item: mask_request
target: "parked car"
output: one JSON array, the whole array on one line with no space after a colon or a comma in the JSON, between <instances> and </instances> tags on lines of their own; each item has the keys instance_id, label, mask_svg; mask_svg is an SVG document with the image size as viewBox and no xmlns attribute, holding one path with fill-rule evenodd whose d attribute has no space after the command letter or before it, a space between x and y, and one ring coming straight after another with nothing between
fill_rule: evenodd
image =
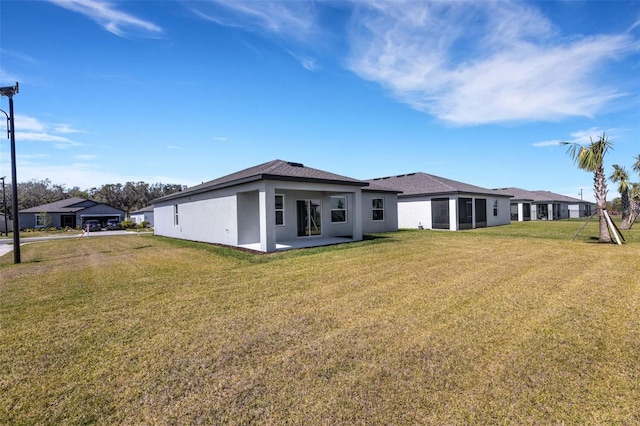
<instances>
[{"instance_id":1,"label":"parked car","mask_svg":"<svg viewBox=\"0 0 640 426\"><path fill-rule=\"evenodd\" d=\"M84 229L91 232L92 231L101 231L102 227L101 223L97 220L87 220L84 225Z\"/></svg>"},{"instance_id":2,"label":"parked car","mask_svg":"<svg viewBox=\"0 0 640 426\"><path fill-rule=\"evenodd\" d=\"M106 225L107 230L118 230L122 229L122 227L120 221L117 219L109 219L107 222L107 227Z\"/></svg>"}]
</instances>

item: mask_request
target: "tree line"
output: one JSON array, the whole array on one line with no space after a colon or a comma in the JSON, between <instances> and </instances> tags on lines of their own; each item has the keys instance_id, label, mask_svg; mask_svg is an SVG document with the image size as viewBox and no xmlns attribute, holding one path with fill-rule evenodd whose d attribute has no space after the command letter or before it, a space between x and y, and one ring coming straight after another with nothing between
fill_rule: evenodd
<instances>
[{"instance_id":1,"label":"tree line","mask_svg":"<svg viewBox=\"0 0 640 426\"><path fill-rule=\"evenodd\" d=\"M49 179L33 180L17 184L18 204L18 211L74 197L78 197L106 204L125 211L127 217L132 212L148 206L154 199L186 189L186 186L175 184L136 182L128 182L124 184L107 184L86 190L82 190L77 186L69 188L64 185L54 184ZM0 197L6 198L6 212L10 218L12 215L12 186L8 183ZM1 205L4 199L0 199Z\"/></svg>"}]
</instances>

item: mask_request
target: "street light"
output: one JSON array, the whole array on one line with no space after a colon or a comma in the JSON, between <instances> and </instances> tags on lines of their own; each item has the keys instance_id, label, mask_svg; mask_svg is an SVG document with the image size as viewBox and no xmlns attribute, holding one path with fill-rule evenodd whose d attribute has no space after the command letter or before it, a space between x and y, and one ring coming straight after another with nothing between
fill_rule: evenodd
<instances>
[{"instance_id":1,"label":"street light","mask_svg":"<svg viewBox=\"0 0 640 426\"><path fill-rule=\"evenodd\" d=\"M17 81L15 85L16 86L0 87L0 96L7 96L9 100L9 114L3 111L3 112L7 117L8 133L10 133L11 147L12 175L12 204L13 226L13 241L14 263L21 263L20 256L20 240L19 231L18 208L17 183L16 163L15 142L15 128L14 117L13 96L19 92L19 85Z\"/></svg>"}]
</instances>

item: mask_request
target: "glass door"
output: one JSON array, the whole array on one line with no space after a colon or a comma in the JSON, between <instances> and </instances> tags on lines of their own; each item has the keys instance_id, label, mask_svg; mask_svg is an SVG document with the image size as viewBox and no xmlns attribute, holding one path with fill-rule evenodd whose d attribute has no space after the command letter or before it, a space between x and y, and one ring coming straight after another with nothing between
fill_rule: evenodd
<instances>
[{"instance_id":1,"label":"glass door","mask_svg":"<svg viewBox=\"0 0 640 426\"><path fill-rule=\"evenodd\" d=\"M321 201L316 199L311 199L307 200L297 200L297 212L298 236L306 236L321 235Z\"/></svg>"}]
</instances>

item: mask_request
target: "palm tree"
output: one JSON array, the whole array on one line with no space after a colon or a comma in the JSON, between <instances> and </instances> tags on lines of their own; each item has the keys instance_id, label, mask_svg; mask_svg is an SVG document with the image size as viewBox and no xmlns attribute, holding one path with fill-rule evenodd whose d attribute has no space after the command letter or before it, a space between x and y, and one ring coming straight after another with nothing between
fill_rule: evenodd
<instances>
[{"instance_id":1,"label":"palm tree","mask_svg":"<svg viewBox=\"0 0 640 426\"><path fill-rule=\"evenodd\" d=\"M640 183L633 183L630 193L630 201L632 205L629 223L630 228L640 214ZM640 175L640 154L635 157L635 162L632 166L632 169Z\"/></svg>"},{"instance_id":2,"label":"palm tree","mask_svg":"<svg viewBox=\"0 0 640 426\"><path fill-rule=\"evenodd\" d=\"M618 191L621 196L621 206L622 214L621 229L629 229L630 223L631 206L629 194L631 187L631 183L629 180L629 175L626 169L616 164L613 165L614 171L609 177L611 181L618 184Z\"/></svg>"},{"instance_id":3,"label":"palm tree","mask_svg":"<svg viewBox=\"0 0 640 426\"><path fill-rule=\"evenodd\" d=\"M594 193L596 201L596 206L599 218L599 242L611 242L612 240L604 214L606 206L606 197L607 193L606 180L604 169L604 157L608 150L612 148L613 143L609 141L604 134L594 141L590 138L590 143L587 147L573 142L561 142L561 144L570 145L567 151L571 155L578 167L580 169L594 173Z\"/></svg>"}]
</instances>

